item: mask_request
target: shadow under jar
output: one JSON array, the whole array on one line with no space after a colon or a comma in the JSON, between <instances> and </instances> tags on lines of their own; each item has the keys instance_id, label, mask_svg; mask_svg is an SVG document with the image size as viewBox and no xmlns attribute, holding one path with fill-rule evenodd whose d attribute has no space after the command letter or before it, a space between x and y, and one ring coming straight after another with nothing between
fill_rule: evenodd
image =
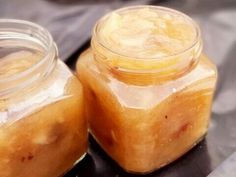
<instances>
[{"instance_id":1,"label":"shadow under jar","mask_svg":"<svg viewBox=\"0 0 236 177\"><path fill-rule=\"evenodd\" d=\"M202 53L202 42L199 29L192 19L180 12L167 8L151 6L137 6L122 9L109 13L97 22L92 36L91 47L81 55L77 63L77 73L84 87L86 100L86 112L89 122L89 129L92 135L109 156L113 159L125 170L132 173L149 173L170 163L184 154L199 142L207 132L211 109L212 99L216 85L217 73L215 65Z\"/></svg>"},{"instance_id":2,"label":"shadow under jar","mask_svg":"<svg viewBox=\"0 0 236 177\"><path fill-rule=\"evenodd\" d=\"M0 20L0 177L56 177L61 176L75 165L84 155L87 149L87 127L84 115L82 85L65 64L58 59L57 49L50 34L43 28L35 24L28 22L16 20Z\"/></svg>"}]
</instances>

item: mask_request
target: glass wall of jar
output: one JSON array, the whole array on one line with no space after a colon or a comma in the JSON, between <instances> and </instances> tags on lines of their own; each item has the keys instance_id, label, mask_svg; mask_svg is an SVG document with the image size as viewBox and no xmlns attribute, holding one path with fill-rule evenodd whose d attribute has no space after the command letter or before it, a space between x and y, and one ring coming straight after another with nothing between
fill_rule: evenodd
<instances>
[{"instance_id":1,"label":"glass wall of jar","mask_svg":"<svg viewBox=\"0 0 236 177\"><path fill-rule=\"evenodd\" d=\"M81 55L77 63L77 72L85 89L86 105L86 114L89 120L89 129L92 135L109 156L117 162L126 171L134 173L148 173L166 165L183 155L200 141L207 132L211 109L212 99L216 85L217 73L215 65L202 53L202 42L199 28L191 18L180 12L167 8L151 6L137 6L122 9L109 13L98 21L94 29L90 48Z\"/></svg>"},{"instance_id":2,"label":"glass wall of jar","mask_svg":"<svg viewBox=\"0 0 236 177\"><path fill-rule=\"evenodd\" d=\"M59 60L56 46L50 34L46 30L39 26L30 22L15 20L0 20L0 177L27 177L31 176L36 177L56 177L60 176L73 167L74 164L85 155L87 148L87 125L84 115L82 85L65 64Z\"/></svg>"}]
</instances>

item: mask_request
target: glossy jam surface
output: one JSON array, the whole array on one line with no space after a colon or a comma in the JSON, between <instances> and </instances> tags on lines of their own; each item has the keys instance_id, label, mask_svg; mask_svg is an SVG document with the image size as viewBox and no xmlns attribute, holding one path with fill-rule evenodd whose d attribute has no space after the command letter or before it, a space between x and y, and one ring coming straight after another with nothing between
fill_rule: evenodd
<instances>
[{"instance_id":1,"label":"glossy jam surface","mask_svg":"<svg viewBox=\"0 0 236 177\"><path fill-rule=\"evenodd\" d=\"M146 7L142 8L138 7L114 12L99 21L96 33L92 40L92 48L84 52L80 57L77 63L77 73L84 87L86 102L86 112L89 122L89 128L92 135L109 156L113 159L125 170L132 173L149 173L174 161L193 147L203 138L207 131L210 118L212 99L215 88L217 73L215 66L210 60L201 53L201 46L200 39L195 39L196 33L194 24L189 23L189 19L173 11L167 10L166 15L162 8ZM192 48L186 47L194 43Z\"/></svg>"},{"instance_id":2,"label":"glossy jam surface","mask_svg":"<svg viewBox=\"0 0 236 177\"><path fill-rule=\"evenodd\" d=\"M148 8L143 8L141 9L132 9L125 12L121 11L111 13L110 15L104 18L102 22L98 25L97 30L100 42L104 45L110 47L110 49L120 53L121 54L128 56L132 55L133 57L144 58L156 58L163 57L175 54L191 46L196 38L195 28L187 18L181 14L177 14L169 13L165 11L161 10L157 11L156 9Z\"/></svg>"},{"instance_id":3,"label":"glossy jam surface","mask_svg":"<svg viewBox=\"0 0 236 177\"><path fill-rule=\"evenodd\" d=\"M58 61L55 67L48 76L38 82L15 93L8 97L0 98L0 177L24 177L28 176L37 177L58 177L73 167L74 163L83 155L86 153L87 145L87 126L84 118L82 86L78 80L62 62ZM32 66L42 58L41 52L34 52L26 50L21 50L2 54L0 61L0 77L4 78L13 76Z\"/></svg>"},{"instance_id":4,"label":"glossy jam surface","mask_svg":"<svg viewBox=\"0 0 236 177\"><path fill-rule=\"evenodd\" d=\"M42 53L41 53L37 51L23 50L14 52L8 51L9 52L5 51L4 52L0 50L0 54L1 52L5 53L1 56L0 63L0 78L7 77L9 77L26 70L26 69L31 67L36 63L43 57Z\"/></svg>"}]
</instances>

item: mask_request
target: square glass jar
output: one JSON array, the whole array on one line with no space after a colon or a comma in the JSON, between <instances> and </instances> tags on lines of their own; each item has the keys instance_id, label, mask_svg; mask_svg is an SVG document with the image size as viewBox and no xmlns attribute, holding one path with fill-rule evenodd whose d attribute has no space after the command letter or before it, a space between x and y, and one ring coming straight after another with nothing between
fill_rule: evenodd
<instances>
[{"instance_id":1,"label":"square glass jar","mask_svg":"<svg viewBox=\"0 0 236 177\"><path fill-rule=\"evenodd\" d=\"M82 85L65 64L58 59L58 55L57 48L49 32L43 28L30 22L6 19L7 20L0 20L0 177L57 177L62 175L73 167L85 154L87 150L87 123L84 114L84 105Z\"/></svg>"},{"instance_id":2,"label":"square glass jar","mask_svg":"<svg viewBox=\"0 0 236 177\"><path fill-rule=\"evenodd\" d=\"M195 146L204 136L207 132L210 117L212 100L216 85L217 75L216 67L202 52L202 42L199 28L192 19L178 11L162 7L152 6L136 6L121 9L108 14L98 21L94 29L90 48L81 55L77 63L77 73L84 87L86 108L86 115L89 121L89 129L91 134L108 155L113 159L125 170L132 173L149 173L174 161ZM161 25L172 25L171 29L165 26L169 41L165 42L164 33L156 34L147 30L152 25L146 18L155 20L163 17L171 20ZM154 50L148 51L152 46L140 45L145 37L151 33L154 39ZM175 40L186 40L186 44L180 42L180 50L167 53L176 47ZM160 50L169 51L164 55L156 56ZM184 24L176 25L176 19L181 19ZM160 26L162 21L158 21L154 29ZM163 42L157 40L164 38ZM186 33L191 31L191 35Z\"/></svg>"}]
</instances>

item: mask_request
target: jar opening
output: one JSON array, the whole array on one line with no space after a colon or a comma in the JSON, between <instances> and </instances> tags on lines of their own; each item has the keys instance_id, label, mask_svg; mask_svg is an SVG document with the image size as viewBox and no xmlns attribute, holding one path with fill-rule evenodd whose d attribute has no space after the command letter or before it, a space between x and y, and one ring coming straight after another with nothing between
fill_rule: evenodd
<instances>
[{"instance_id":1,"label":"jar opening","mask_svg":"<svg viewBox=\"0 0 236 177\"><path fill-rule=\"evenodd\" d=\"M101 18L95 26L91 43L94 53L96 59L105 63L110 67L114 67L123 72L150 73L159 73L159 75L172 75L183 70L197 62L202 49L202 45L199 27L191 18L184 14L175 10L163 7L155 6L145 6L136 6L124 8L118 10L110 13ZM162 31L160 30L161 26L164 26Z\"/></svg>"},{"instance_id":2,"label":"jar opening","mask_svg":"<svg viewBox=\"0 0 236 177\"><path fill-rule=\"evenodd\" d=\"M0 94L12 91L17 88L22 88L26 86L44 76L49 72L52 67L57 54L57 50L54 44L52 37L49 32L40 26L30 22L19 20L8 19L0 20L0 86Z\"/></svg>"}]
</instances>

